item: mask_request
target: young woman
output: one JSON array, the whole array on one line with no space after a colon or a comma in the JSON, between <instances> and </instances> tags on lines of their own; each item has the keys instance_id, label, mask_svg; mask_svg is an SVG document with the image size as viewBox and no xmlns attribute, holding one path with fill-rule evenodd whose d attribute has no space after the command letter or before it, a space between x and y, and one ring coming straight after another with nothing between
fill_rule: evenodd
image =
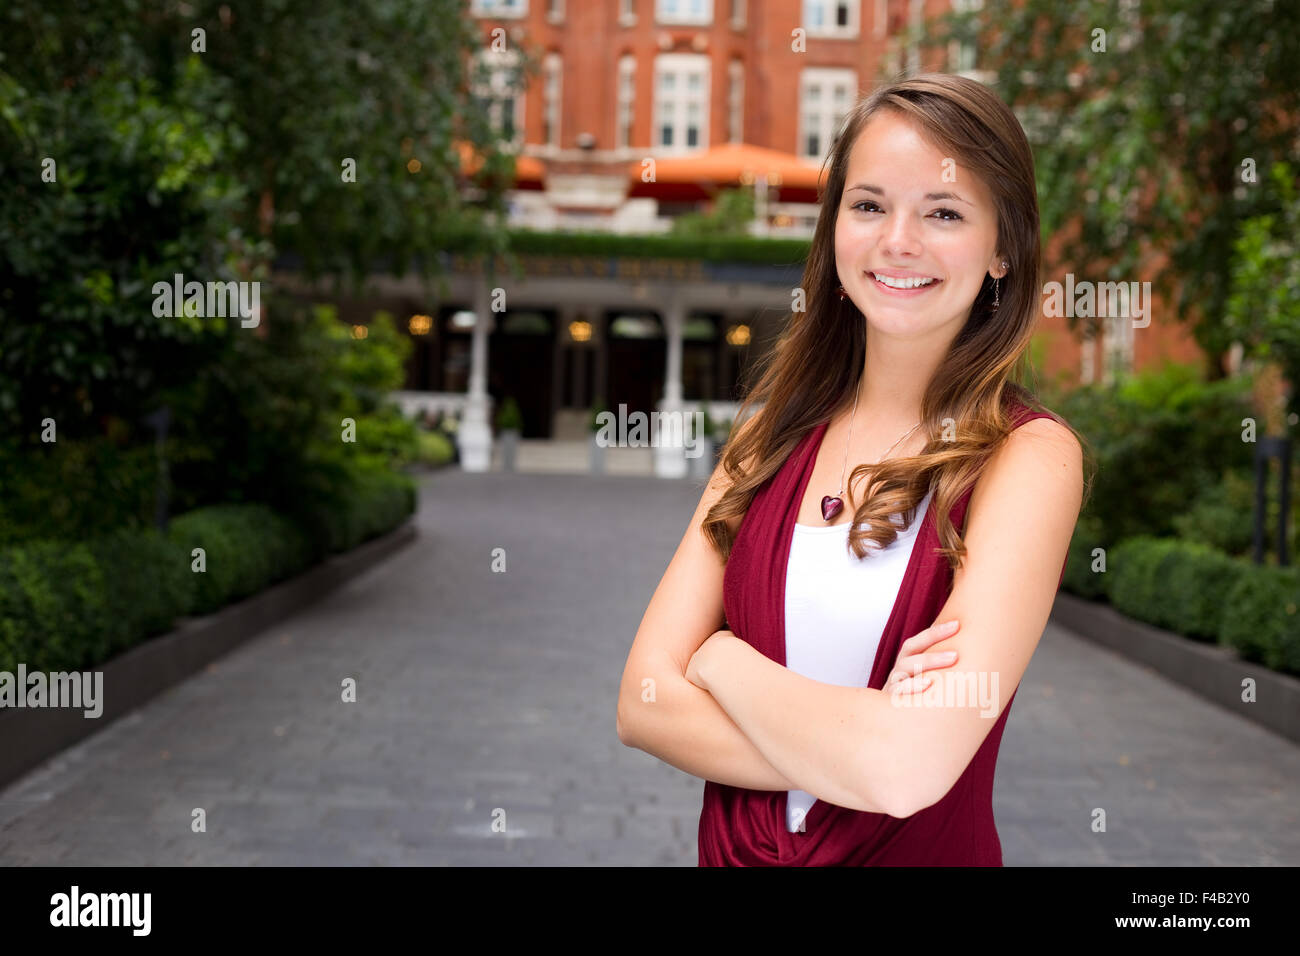
<instances>
[{"instance_id":1,"label":"young woman","mask_svg":"<svg viewBox=\"0 0 1300 956\"><path fill-rule=\"evenodd\" d=\"M1014 114L978 81L933 73L883 87L855 106L829 156L830 169L803 282L806 309L796 308L760 380L739 411L744 423L732 439L641 622L623 674L618 709L619 739L706 781L698 837L700 865L1001 865L1001 850L991 810L993 771L1008 706L1047 622L1084 492L1083 447L1074 431L1009 380L1031 337L1039 303L1040 235L1032 154Z\"/></svg>"}]
</instances>

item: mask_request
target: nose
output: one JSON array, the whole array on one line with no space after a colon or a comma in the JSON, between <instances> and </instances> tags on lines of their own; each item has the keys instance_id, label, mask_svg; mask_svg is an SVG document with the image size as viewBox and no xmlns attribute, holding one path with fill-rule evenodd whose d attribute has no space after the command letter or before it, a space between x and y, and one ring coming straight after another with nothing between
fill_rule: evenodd
<instances>
[{"instance_id":1,"label":"nose","mask_svg":"<svg viewBox=\"0 0 1300 956\"><path fill-rule=\"evenodd\" d=\"M921 251L921 244L919 238L919 226L910 214L896 213L887 218L881 242L882 250L886 255L916 257Z\"/></svg>"}]
</instances>

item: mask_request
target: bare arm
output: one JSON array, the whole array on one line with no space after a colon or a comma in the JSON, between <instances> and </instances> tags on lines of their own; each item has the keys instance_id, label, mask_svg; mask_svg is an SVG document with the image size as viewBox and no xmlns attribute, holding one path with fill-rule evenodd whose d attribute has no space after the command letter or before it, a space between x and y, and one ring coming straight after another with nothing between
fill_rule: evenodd
<instances>
[{"instance_id":1,"label":"bare arm","mask_svg":"<svg viewBox=\"0 0 1300 956\"><path fill-rule=\"evenodd\" d=\"M630 650L620 686L616 726L620 742L648 753L691 775L729 785L760 790L798 789L773 767L709 693L687 680L684 673L696 649L724 624L722 585L725 566L700 527L704 516L726 488L727 477L718 464L685 533L646 610Z\"/></svg>"}]
</instances>

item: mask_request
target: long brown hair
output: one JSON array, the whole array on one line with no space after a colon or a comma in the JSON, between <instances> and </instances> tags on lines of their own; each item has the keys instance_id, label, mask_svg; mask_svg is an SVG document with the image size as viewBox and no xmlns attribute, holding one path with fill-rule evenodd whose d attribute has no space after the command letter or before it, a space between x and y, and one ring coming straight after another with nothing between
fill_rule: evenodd
<instances>
[{"instance_id":1,"label":"long brown hair","mask_svg":"<svg viewBox=\"0 0 1300 956\"><path fill-rule=\"evenodd\" d=\"M879 109L893 109L913 120L928 141L982 179L993 196L997 213L998 248L1011 267L1000 283L1000 305L995 311L993 279L987 277L967 320L929 382L922 403L922 425L930 440L920 454L853 468L845 492L861 477L874 494L856 507L848 543L858 558L865 557L868 539L888 547L899 531L890 516L902 513L908 525L931 485L941 552L954 569L962 563L966 549L948 514L1012 429L1005 402L1012 399L1047 412L1087 444L1069 424L1042 406L1030 390L1011 381L1011 374L1026 358L1040 299L1040 226L1032 152L1015 114L982 83L952 74L920 74L880 88L856 104L826 160L831 166L820 200L821 209L802 279L807 311L792 312L757 384L744 399L735 419L746 426L727 444L721 461L730 485L708 511L702 527L725 562L735 537L729 521L745 515L757 491L777 472L803 437L857 395L866 347L866 321L851 300L838 298L834 238L851 149L868 121Z\"/></svg>"}]
</instances>

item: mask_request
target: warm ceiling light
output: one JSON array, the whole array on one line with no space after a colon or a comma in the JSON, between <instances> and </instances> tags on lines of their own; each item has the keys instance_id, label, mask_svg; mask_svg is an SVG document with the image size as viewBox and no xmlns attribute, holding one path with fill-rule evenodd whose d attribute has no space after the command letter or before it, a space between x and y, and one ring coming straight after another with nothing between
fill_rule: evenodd
<instances>
[{"instance_id":1,"label":"warm ceiling light","mask_svg":"<svg viewBox=\"0 0 1300 956\"><path fill-rule=\"evenodd\" d=\"M368 335L368 328L364 325L358 325L352 325L352 337L355 339L365 339Z\"/></svg>"},{"instance_id":2,"label":"warm ceiling light","mask_svg":"<svg viewBox=\"0 0 1300 956\"><path fill-rule=\"evenodd\" d=\"M432 320L430 316L422 314L416 314L411 316L408 322L408 328L411 334L417 336L427 335L430 331L432 326Z\"/></svg>"},{"instance_id":3,"label":"warm ceiling light","mask_svg":"<svg viewBox=\"0 0 1300 956\"><path fill-rule=\"evenodd\" d=\"M747 325L741 324L732 326L727 331L726 336L726 340L730 345L737 346L741 346L748 345L750 341L750 329Z\"/></svg>"},{"instance_id":4,"label":"warm ceiling light","mask_svg":"<svg viewBox=\"0 0 1300 956\"><path fill-rule=\"evenodd\" d=\"M568 327L571 339L576 342L585 342L590 340L592 332L591 323L581 320L571 321Z\"/></svg>"}]
</instances>

